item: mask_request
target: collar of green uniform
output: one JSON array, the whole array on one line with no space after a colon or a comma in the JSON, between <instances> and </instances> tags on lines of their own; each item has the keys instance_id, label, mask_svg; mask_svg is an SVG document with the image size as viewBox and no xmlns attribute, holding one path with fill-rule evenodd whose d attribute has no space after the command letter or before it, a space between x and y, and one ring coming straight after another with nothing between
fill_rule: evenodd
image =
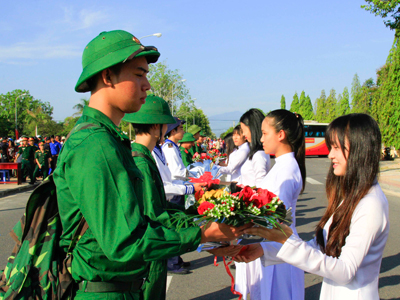
<instances>
[{"instance_id":1,"label":"collar of green uniform","mask_svg":"<svg viewBox=\"0 0 400 300\"><path fill-rule=\"evenodd\" d=\"M119 127L114 124L107 116L98 110L88 106L85 106L83 110L82 116L83 115L92 118L99 122L108 128L119 137L123 140L129 140L128 136L127 136L121 131Z\"/></svg>"},{"instance_id":2,"label":"collar of green uniform","mask_svg":"<svg viewBox=\"0 0 400 300\"><path fill-rule=\"evenodd\" d=\"M147 147L143 145L136 142L132 144L132 151L136 151L142 153L148 157L154 164L155 166L156 164L156 163L151 153Z\"/></svg>"}]
</instances>

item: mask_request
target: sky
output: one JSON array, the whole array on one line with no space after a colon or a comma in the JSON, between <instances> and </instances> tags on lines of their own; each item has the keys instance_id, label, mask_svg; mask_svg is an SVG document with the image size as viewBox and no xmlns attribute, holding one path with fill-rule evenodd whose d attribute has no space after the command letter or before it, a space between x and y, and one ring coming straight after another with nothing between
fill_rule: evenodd
<instances>
[{"instance_id":1,"label":"sky","mask_svg":"<svg viewBox=\"0 0 400 300\"><path fill-rule=\"evenodd\" d=\"M59 122L74 113L73 106L83 98L89 98L90 94L75 93L74 88L82 70L81 59L83 50L87 43L103 31L122 29L130 32L139 38L154 33L162 33L162 37L149 37L142 40L143 45L155 45L161 53L160 61L166 63L173 70L177 69L184 79L191 96L209 117L227 112L239 111L244 112L253 107L261 109L265 112L279 108L281 95L285 96L288 108L295 92L299 94L303 91L310 96L313 103L324 88L327 94L333 88L340 94L346 86L350 90L353 77L357 73L362 84L368 78L376 79L376 70L384 65L393 42L394 32L385 27L381 19L359 7L366 2L359 0L278 1L262 0L258 1L215 0L192 1L186 0L126 1L106 1L102 0L74 1L36 0L2 1L2 17L0 21L0 68L1 72L0 95L16 89L29 90L34 98L48 102L54 107L53 118Z\"/></svg>"}]
</instances>

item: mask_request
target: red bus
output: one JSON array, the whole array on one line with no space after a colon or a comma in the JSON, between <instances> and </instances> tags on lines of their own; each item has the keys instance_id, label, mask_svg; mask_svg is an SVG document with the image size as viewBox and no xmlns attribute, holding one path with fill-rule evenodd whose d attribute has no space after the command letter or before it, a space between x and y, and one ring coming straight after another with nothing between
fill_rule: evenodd
<instances>
[{"instance_id":1,"label":"red bus","mask_svg":"<svg viewBox=\"0 0 400 300\"><path fill-rule=\"evenodd\" d=\"M325 132L329 123L319 123L315 121L304 121L305 137L305 145L306 149L305 152L306 156L314 156L316 155L321 156L325 156L329 154L328 148L325 143Z\"/></svg>"}]
</instances>

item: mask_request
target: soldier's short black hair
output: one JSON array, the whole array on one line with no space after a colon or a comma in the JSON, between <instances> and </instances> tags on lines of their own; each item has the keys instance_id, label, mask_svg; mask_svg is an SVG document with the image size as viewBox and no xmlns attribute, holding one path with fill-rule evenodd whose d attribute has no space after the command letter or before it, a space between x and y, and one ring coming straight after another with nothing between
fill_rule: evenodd
<instances>
[{"instance_id":1,"label":"soldier's short black hair","mask_svg":"<svg viewBox=\"0 0 400 300\"><path fill-rule=\"evenodd\" d=\"M150 134L150 130L152 127L158 125L156 124L140 124L132 123L132 128L133 126L136 135L146 134Z\"/></svg>"}]
</instances>

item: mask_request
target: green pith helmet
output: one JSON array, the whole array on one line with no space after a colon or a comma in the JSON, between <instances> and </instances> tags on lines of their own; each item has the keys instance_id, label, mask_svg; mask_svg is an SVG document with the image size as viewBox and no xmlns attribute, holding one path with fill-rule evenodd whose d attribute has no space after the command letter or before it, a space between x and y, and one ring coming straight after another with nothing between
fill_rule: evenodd
<instances>
[{"instance_id":1,"label":"green pith helmet","mask_svg":"<svg viewBox=\"0 0 400 300\"><path fill-rule=\"evenodd\" d=\"M89 86L86 81L94 75L103 70L117 64L136 57L145 56L149 64L150 63L154 63L159 59L160 54L156 48L152 46L143 46L138 39L128 32L121 30L113 30L115 31L102 32L85 47L82 57L82 64L83 70L79 79L75 87L75 91L80 92L85 92L89 91Z\"/></svg>"},{"instance_id":2,"label":"green pith helmet","mask_svg":"<svg viewBox=\"0 0 400 300\"><path fill-rule=\"evenodd\" d=\"M202 131L200 131L200 136L202 137L206 137L206 134Z\"/></svg>"},{"instance_id":3,"label":"green pith helmet","mask_svg":"<svg viewBox=\"0 0 400 300\"><path fill-rule=\"evenodd\" d=\"M163 99L154 95L150 95L146 97L146 101L138 112L127 114L125 114L123 120L131 123L140 124L172 124L176 123L175 119L172 116L167 102Z\"/></svg>"},{"instance_id":4,"label":"green pith helmet","mask_svg":"<svg viewBox=\"0 0 400 300\"><path fill-rule=\"evenodd\" d=\"M178 142L180 143L189 142L194 142L196 141L192 134L188 132L184 134L182 139Z\"/></svg>"},{"instance_id":5,"label":"green pith helmet","mask_svg":"<svg viewBox=\"0 0 400 300\"><path fill-rule=\"evenodd\" d=\"M201 131L201 127L200 127L197 125L193 125L189 127L188 132L192 134L193 135L194 135L199 132Z\"/></svg>"}]
</instances>

